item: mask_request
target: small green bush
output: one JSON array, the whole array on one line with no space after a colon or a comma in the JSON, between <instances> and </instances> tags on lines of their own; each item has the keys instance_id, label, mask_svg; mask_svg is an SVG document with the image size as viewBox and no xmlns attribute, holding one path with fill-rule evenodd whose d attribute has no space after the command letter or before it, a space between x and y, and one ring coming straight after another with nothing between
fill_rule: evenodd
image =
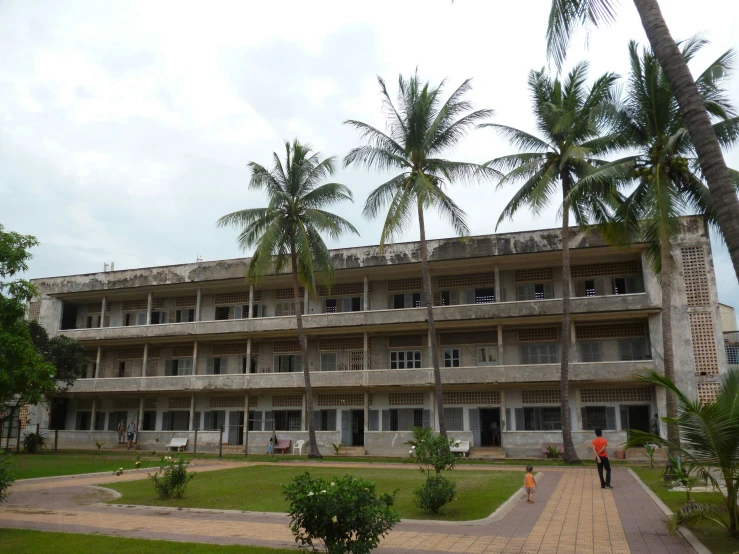
<instances>
[{"instance_id":1,"label":"small green bush","mask_svg":"<svg viewBox=\"0 0 739 554\"><path fill-rule=\"evenodd\" d=\"M187 485L196 475L192 473L188 473L187 468L190 462L179 456L176 458L169 456L162 457L160 467L158 471L150 477L154 483L154 488L161 499L182 498Z\"/></svg>"},{"instance_id":2,"label":"small green bush","mask_svg":"<svg viewBox=\"0 0 739 554\"><path fill-rule=\"evenodd\" d=\"M309 472L294 477L292 484L282 486L284 496L289 503L290 527L297 543L314 547L316 543L321 544L329 554L366 554L378 546L380 538L385 536L400 519L399 514L391 508L395 502L395 494L375 494L376 483L347 475L330 482L321 478L311 479Z\"/></svg>"},{"instance_id":3,"label":"small green bush","mask_svg":"<svg viewBox=\"0 0 739 554\"><path fill-rule=\"evenodd\" d=\"M456 493L456 484L455 482L440 475L429 477L420 487L414 490L415 502L417 506L426 512L434 514L438 514L441 508L455 499Z\"/></svg>"},{"instance_id":4,"label":"small green bush","mask_svg":"<svg viewBox=\"0 0 739 554\"><path fill-rule=\"evenodd\" d=\"M14 476L10 470L10 456L0 449L0 504L6 499L8 489L14 480Z\"/></svg>"},{"instance_id":5,"label":"small green bush","mask_svg":"<svg viewBox=\"0 0 739 554\"><path fill-rule=\"evenodd\" d=\"M33 454L44 448L46 444L46 438L44 434L40 433L35 433L31 432L29 433L25 433L22 443L24 451L30 454Z\"/></svg>"}]
</instances>

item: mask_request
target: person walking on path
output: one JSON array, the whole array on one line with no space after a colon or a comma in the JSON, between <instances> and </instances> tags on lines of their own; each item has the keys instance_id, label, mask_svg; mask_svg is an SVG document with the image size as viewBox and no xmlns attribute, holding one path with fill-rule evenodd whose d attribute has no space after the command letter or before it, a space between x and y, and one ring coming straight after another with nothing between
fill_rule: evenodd
<instances>
[{"instance_id":1,"label":"person walking on path","mask_svg":"<svg viewBox=\"0 0 739 554\"><path fill-rule=\"evenodd\" d=\"M123 444L124 442L125 428L125 420L121 419L116 428L116 430L118 434L118 444Z\"/></svg>"},{"instance_id":2,"label":"person walking on path","mask_svg":"<svg viewBox=\"0 0 739 554\"><path fill-rule=\"evenodd\" d=\"M130 423L128 425L127 430L128 450L130 450L136 433L137 433L137 426L135 418L132 418Z\"/></svg>"},{"instance_id":3,"label":"person walking on path","mask_svg":"<svg viewBox=\"0 0 739 554\"><path fill-rule=\"evenodd\" d=\"M536 482L535 478L533 474L533 468L530 464L526 468L526 472L524 482L524 486L528 496L527 502L533 504L534 502L534 495L536 487Z\"/></svg>"},{"instance_id":4,"label":"person walking on path","mask_svg":"<svg viewBox=\"0 0 739 554\"><path fill-rule=\"evenodd\" d=\"M611 489L611 468L607 453L607 449L608 443L606 439L602 437L602 430L596 427L595 432L596 437L592 442L593 449L597 463L597 467L602 489ZM605 481L603 475L604 469L606 474Z\"/></svg>"},{"instance_id":5,"label":"person walking on path","mask_svg":"<svg viewBox=\"0 0 739 554\"><path fill-rule=\"evenodd\" d=\"M650 426L650 431L653 435L660 436L660 424L659 417L657 413L655 413L654 417Z\"/></svg>"}]
</instances>

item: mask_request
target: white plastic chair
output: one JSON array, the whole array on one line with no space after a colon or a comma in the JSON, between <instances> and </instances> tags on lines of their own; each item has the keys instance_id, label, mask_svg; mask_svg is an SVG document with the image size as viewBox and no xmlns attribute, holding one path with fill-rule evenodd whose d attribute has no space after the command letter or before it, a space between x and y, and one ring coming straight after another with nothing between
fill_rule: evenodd
<instances>
[{"instance_id":1,"label":"white plastic chair","mask_svg":"<svg viewBox=\"0 0 739 554\"><path fill-rule=\"evenodd\" d=\"M293 454L295 454L295 451L298 450L299 455L302 455L302 449L305 442L304 440L300 440L296 441L293 447Z\"/></svg>"}]
</instances>

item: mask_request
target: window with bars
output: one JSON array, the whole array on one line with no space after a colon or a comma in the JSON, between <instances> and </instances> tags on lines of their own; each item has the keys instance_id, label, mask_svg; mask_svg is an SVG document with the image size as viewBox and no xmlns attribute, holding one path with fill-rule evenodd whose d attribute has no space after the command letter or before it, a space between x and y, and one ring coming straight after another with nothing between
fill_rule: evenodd
<instances>
[{"instance_id":1,"label":"window with bars","mask_svg":"<svg viewBox=\"0 0 739 554\"><path fill-rule=\"evenodd\" d=\"M498 365L498 349L497 345L493 346L483 346L477 348L477 366L485 366Z\"/></svg>"},{"instance_id":2,"label":"window with bars","mask_svg":"<svg viewBox=\"0 0 739 554\"><path fill-rule=\"evenodd\" d=\"M300 431L302 427L302 415L300 410L282 410L273 412L275 431Z\"/></svg>"},{"instance_id":3,"label":"window with bars","mask_svg":"<svg viewBox=\"0 0 739 554\"><path fill-rule=\"evenodd\" d=\"M428 426L429 422L424 416L428 416L428 410L418 409L409 409L393 409L387 410L389 418L389 422L383 421L383 430L385 430L385 423L389 423L389 431L412 431L414 427L423 427Z\"/></svg>"},{"instance_id":4,"label":"window with bars","mask_svg":"<svg viewBox=\"0 0 739 554\"><path fill-rule=\"evenodd\" d=\"M461 357L460 353L460 349L456 348L445 348L443 352L444 360L444 367L449 368L456 367L460 367L460 361Z\"/></svg>"},{"instance_id":5,"label":"window with bars","mask_svg":"<svg viewBox=\"0 0 739 554\"><path fill-rule=\"evenodd\" d=\"M295 304L293 301L277 302L275 308L275 316L279 317L282 316L295 316L296 313L295 308ZM301 303L300 305L301 313L303 308Z\"/></svg>"},{"instance_id":6,"label":"window with bars","mask_svg":"<svg viewBox=\"0 0 739 554\"><path fill-rule=\"evenodd\" d=\"M224 374L228 373L228 358L222 357L216 357L207 359L207 366L206 370L207 374L213 375L217 375Z\"/></svg>"},{"instance_id":7,"label":"window with bars","mask_svg":"<svg viewBox=\"0 0 739 554\"><path fill-rule=\"evenodd\" d=\"M364 364L364 351L349 351L349 370L361 370L365 369Z\"/></svg>"},{"instance_id":8,"label":"window with bars","mask_svg":"<svg viewBox=\"0 0 739 554\"><path fill-rule=\"evenodd\" d=\"M337 409L322 409L314 412L315 422L315 427L317 431L337 431L336 421Z\"/></svg>"},{"instance_id":9,"label":"window with bars","mask_svg":"<svg viewBox=\"0 0 739 554\"><path fill-rule=\"evenodd\" d=\"M289 354L274 355L274 372L299 372L303 371L302 364L302 355Z\"/></svg>"},{"instance_id":10,"label":"window with bars","mask_svg":"<svg viewBox=\"0 0 739 554\"><path fill-rule=\"evenodd\" d=\"M517 301L528 301L549 299L553 299L553 288L552 283L525 283L517 286Z\"/></svg>"},{"instance_id":11,"label":"window with bars","mask_svg":"<svg viewBox=\"0 0 739 554\"><path fill-rule=\"evenodd\" d=\"M609 430L615 430L617 426L616 421L616 408L604 406L586 406L581 408L582 418L582 426L584 430L592 430L596 429Z\"/></svg>"},{"instance_id":12,"label":"window with bars","mask_svg":"<svg viewBox=\"0 0 739 554\"><path fill-rule=\"evenodd\" d=\"M731 365L735 365L739 364L739 344L726 343L725 348L727 360L727 363Z\"/></svg>"},{"instance_id":13,"label":"window with bars","mask_svg":"<svg viewBox=\"0 0 739 554\"><path fill-rule=\"evenodd\" d=\"M651 354L648 342L645 337L635 337L631 338L619 339L618 344L619 356L621 361L627 361L651 359Z\"/></svg>"},{"instance_id":14,"label":"window with bars","mask_svg":"<svg viewBox=\"0 0 739 554\"><path fill-rule=\"evenodd\" d=\"M417 308L426 306L423 292L407 292L405 293L400 293L391 295L391 304L392 309L396 309Z\"/></svg>"},{"instance_id":15,"label":"window with bars","mask_svg":"<svg viewBox=\"0 0 739 554\"><path fill-rule=\"evenodd\" d=\"M544 364L557 363L559 360L559 350L557 344L547 343L541 343L539 344L534 343L530 344L520 344L521 364Z\"/></svg>"},{"instance_id":16,"label":"window with bars","mask_svg":"<svg viewBox=\"0 0 739 554\"><path fill-rule=\"evenodd\" d=\"M326 298L324 301L324 313L353 312L363 311L364 307L363 306L364 302L362 297L348 297L344 298Z\"/></svg>"},{"instance_id":17,"label":"window with bars","mask_svg":"<svg viewBox=\"0 0 739 554\"><path fill-rule=\"evenodd\" d=\"M390 369L402 369L421 368L421 363L422 359L420 350L402 350L398 351L390 351Z\"/></svg>"},{"instance_id":18,"label":"window with bars","mask_svg":"<svg viewBox=\"0 0 739 554\"><path fill-rule=\"evenodd\" d=\"M337 352L322 352L320 356L321 367L321 371L336 371L338 366L337 359Z\"/></svg>"},{"instance_id":19,"label":"window with bars","mask_svg":"<svg viewBox=\"0 0 739 554\"><path fill-rule=\"evenodd\" d=\"M444 407L444 415L446 426L447 431L464 431L463 418L463 408L459 407L454 408Z\"/></svg>"},{"instance_id":20,"label":"window with bars","mask_svg":"<svg viewBox=\"0 0 739 554\"><path fill-rule=\"evenodd\" d=\"M515 409L516 425L516 430L535 431L554 431L562 429L561 412L560 407L526 407Z\"/></svg>"},{"instance_id":21,"label":"window with bars","mask_svg":"<svg viewBox=\"0 0 739 554\"><path fill-rule=\"evenodd\" d=\"M600 341L578 341L580 362L602 362L602 346Z\"/></svg>"}]
</instances>

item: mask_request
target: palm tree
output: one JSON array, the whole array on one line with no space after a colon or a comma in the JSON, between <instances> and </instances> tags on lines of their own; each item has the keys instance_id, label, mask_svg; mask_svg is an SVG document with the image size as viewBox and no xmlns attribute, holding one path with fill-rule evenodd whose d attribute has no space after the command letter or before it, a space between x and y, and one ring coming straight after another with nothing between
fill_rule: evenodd
<instances>
[{"instance_id":1,"label":"palm tree","mask_svg":"<svg viewBox=\"0 0 739 554\"><path fill-rule=\"evenodd\" d=\"M325 232L334 240L346 232L359 234L353 225L343 218L324 210L330 205L345 200L353 201L351 191L344 185L336 183L321 183L335 171L335 158L331 157L319 161L319 154L311 151L311 147L296 140L291 144L286 141L284 166L277 153L273 153L273 166L271 171L253 161L248 164L251 170L250 190L266 190L269 201L267 208L250 208L228 214L219 219L218 226L232 226L242 229L237 240L242 249L256 246L247 271L247 278L254 281L266 273L281 273L289 267L291 273L298 337L301 351L306 394L307 420L310 447L309 458L321 457L316 442L311 384L309 369L307 343L302 320L302 302L298 291L301 283L310 294L315 295L317 271L321 273L322 280L329 284L333 281L334 270L330 254L320 234Z\"/></svg>"},{"instance_id":2,"label":"palm tree","mask_svg":"<svg viewBox=\"0 0 739 554\"><path fill-rule=\"evenodd\" d=\"M615 212L609 239L618 242L644 242L648 244L647 256L656 274L660 276L662 292L662 330L664 375L675 382L675 373L672 334L672 273L671 242L678 232L678 216L691 212L705 215L712 223L716 221L714 206L695 159L695 151L674 93L652 50L641 51L637 43L633 41L629 43L630 73L620 114L619 133L623 142L637 151L635 155L607 164L579 182L581 186L590 186L599 179L629 181L636 179L637 185ZM718 121L713 127L722 144L731 144L739 134L739 123L720 83L732 65L733 52L727 51L697 77L696 83L706 110ZM681 44L684 58L688 64L706 42L695 38ZM667 394L667 417L678 417L675 395ZM668 441L679 443L676 427L668 426Z\"/></svg>"},{"instance_id":3,"label":"palm tree","mask_svg":"<svg viewBox=\"0 0 739 554\"><path fill-rule=\"evenodd\" d=\"M652 434L637 431L633 431L626 447L639 447L646 443L653 443L665 447L682 457L682 462L694 465L702 481L711 483L722 495L729 518L729 525L723 524L734 538L739 538L739 512L737 506L737 494L739 490L739 399L739 370L733 369L722 376L722 382L713 403L693 401L671 380L655 371L638 377L643 382L663 387L668 390L677 398L678 414L676 418L662 418L665 423L679 427L681 440L679 444ZM688 523L706 514L714 514L712 510L700 505L693 505L679 515ZM726 493L720 488L716 473L717 469L724 481Z\"/></svg>"},{"instance_id":4,"label":"palm tree","mask_svg":"<svg viewBox=\"0 0 739 554\"><path fill-rule=\"evenodd\" d=\"M497 186L501 187L517 181L523 183L501 214L498 225L506 218L512 218L519 209L527 205L537 215L551 202L557 199L561 187L562 241L562 291L561 372L560 382L562 427L564 450L563 458L568 463L580 463L572 441L569 402L570 288L569 217L572 212L578 225L585 225L593 218L599 220L606 215L620 198L613 184L598 179L592 191L581 187L576 196L571 193L579 178L591 172L594 166L604 164L596 157L618 147L617 136L603 133L609 129L611 114L609 107L614 100L616 75L608 73L597 79L590 88L586 87L588 64L583 62L575 67L563 82L545 75L543 70L530 72L529 81L537 127L543 139L515 128L497 124L486 124L482 126L495 128L515 146L525 152L501 157L488 162L487 166L507 172Z\"/></svg>"},{"instance_id":5,"label":"palm tree","mask_svg":"<svg viewBox=\"0 0 739 554\"><path fill-rule=\"evenodd\" d=\"M730 172L723 158L720 142L712 125L699 89L677 44L672 37L662 14L657 0L633 0L656 58L663 69L665 77L670 84L682 113L685 127L690 135L701 169L709 188L716 211L717 223L727 244L737 278L739 278L739 203ZM616 0L552 0L547 33L547 49L559 68L565 59L571 36L577 26L588 22L595 25L611 22L615 17Z\"/></svg>"},{"instance_id":6,"label":"palm tree","mask_svg":"<svg viewBox=\"0 0 739 554\"><path fill-rule=\"evenodd\" d=\"M473 163L451 161L440 157L445 151L454 146L478 123L493 114L491 110L472 111L471 104L463 97L471 90L470 79L466 80L446 100L442 101L443 82L436 88L421 82L415 73L409 80L399 76L398 109L392 102L383 79L378 77L381 92L383 109L388 119L389 135L372 126L353 119L345 122L358 130L367 144L353 149L346 155L344 162L346 166L357 163L369 169L400 171L395 176L371 192L366 201L363 214L372 218L377 217L385 205L389 204L380 239L380 248L410 225L416 210L419 224L421 264L435 383L435 392L440 434L446 436L439 358L433 310L433 298L429 268L424 212L433 207L451 223L454 230L461 236L469 233L464 213L445 192L446 188L456 182L481 177L489 177L497 173Z\"/></svg>"}]
</instances>

